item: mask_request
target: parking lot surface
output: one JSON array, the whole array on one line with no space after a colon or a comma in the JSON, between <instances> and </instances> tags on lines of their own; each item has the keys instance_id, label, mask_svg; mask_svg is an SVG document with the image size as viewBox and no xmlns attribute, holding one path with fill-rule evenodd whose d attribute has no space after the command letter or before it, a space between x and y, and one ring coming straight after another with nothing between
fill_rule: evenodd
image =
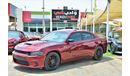
<instances>
[{"instance_id":1,"label":"parking lot surface","mask_svg":"<svg viewBox=\"0 0 130 76\"><path fill-rule=\"evenodd\" d=\"M29 68L21 67L17 65L12 62L12 55L9 55L8 58L8 76L122 76L122 57L120 56L108 57L104 56L102 60L98 61L97 61L90 59L84 59L77 61L67 63L63 64L57 69L53 71L46 71L39 69L33 69Z\"/></svg>"}]
</instances>

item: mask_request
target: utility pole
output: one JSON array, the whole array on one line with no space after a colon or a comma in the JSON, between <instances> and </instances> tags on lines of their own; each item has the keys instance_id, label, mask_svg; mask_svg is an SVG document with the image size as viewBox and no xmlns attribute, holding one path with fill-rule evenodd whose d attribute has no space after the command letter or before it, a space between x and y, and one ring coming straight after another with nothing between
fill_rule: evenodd
<instances>
[{"instance_id":1,"label":"utility pole","mask_svg":"<svg viewBox=\"0 0 130 76\"><path fill-rule=\"evenodd\" d=\"M43 30L43 35L46 31L45 23L44 14L44 8L45 10L44 4L44 0L43 1L43 9L42 7L43 11L43 18L42 22Z\"/></svg>"},{"instance_id":2,"label":"utility pole","mask_svg":"<svg viewBox=\"0 0 130 76\"><path fill-rule=\"evenodd\" d=\"M85 22L85 29L87 32L87 10L86 8L84 16L86 21Z\"/></svg>"},{"instance_id":3,"label":"utility pole","mask_svg":"<svg viewBox=\"0 0 130 76\"><path fill-rule=\"evenodd\" d=\"M96 0L93 0L93 33L95 33L95 18L96 6Z\"/></svg>"},{"instance_id":4,"label":"utility pole","mask_svg":"<svg viewBox=\"0 0 130 76\"><path fill-rule=\"evenodd\" d=\"M54 31L53 30L52 21L52 11L51 9L50 21L50 32Z\"/></svg>"},{"instance_id":5,"label":"utility pole","mask_svg":"<svg viewBox=\"0 0 130 76\"><path fill-rule=\"evenodd\" d=\"M109 22L110 10L110 0L108 0L107 5L107 19L106 32L106 37L108 41L108 36L110 28L109 26Z\"/></svg>"}]
</instances>

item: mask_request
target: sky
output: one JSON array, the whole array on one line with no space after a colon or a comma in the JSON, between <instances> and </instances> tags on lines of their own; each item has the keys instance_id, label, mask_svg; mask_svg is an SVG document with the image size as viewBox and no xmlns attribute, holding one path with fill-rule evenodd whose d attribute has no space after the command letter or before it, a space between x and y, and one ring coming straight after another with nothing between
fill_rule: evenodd
<instances>
[{"instance_id":1,"label":"sky","mask_svg":"<svg viewBox=\"0 0 130 76\"><path fill-rule=\"evenodd\" d=\"M83 12L84 12L86 8L88 12L91 11L91 0L44 0L45 10L46 11L51 11L53 9L57 9L59 7L61 10L63 7L64 6L68 6L68 9L74 8L72 9L78 9ZM26 6L26 10L31 11L42 11L43 4L43 0L10 0L9 2L18 7L19 8L23 9L24 10L25 10L25 6ZM97 0L97 8L100 9L104 10L106 6L107 2L107 0Z\"/></svg>"}]
</instances>

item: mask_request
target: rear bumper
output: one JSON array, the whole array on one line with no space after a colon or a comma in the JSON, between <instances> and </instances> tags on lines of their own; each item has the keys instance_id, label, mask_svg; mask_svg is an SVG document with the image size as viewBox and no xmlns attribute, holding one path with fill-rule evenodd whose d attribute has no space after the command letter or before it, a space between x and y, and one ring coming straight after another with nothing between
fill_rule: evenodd
<instances>
[{"instance_id":1,"label":"rear bumper","mask_svg":"<svg viewBox=\"0 0 130 76\"><path fill-rule=\"evenodd\" d=\"M34 68L38 68L42 69L44 67L44 63L45 57L43 56L29 56L22 54L16 53L14 50L13 55L13 61L14 63L24 67Z\"/></svg>"}]
</instances>

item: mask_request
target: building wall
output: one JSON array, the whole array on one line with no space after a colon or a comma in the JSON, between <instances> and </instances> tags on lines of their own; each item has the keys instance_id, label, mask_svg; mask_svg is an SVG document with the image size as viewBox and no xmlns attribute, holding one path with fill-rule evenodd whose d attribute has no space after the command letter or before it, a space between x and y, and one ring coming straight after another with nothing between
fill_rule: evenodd
<instances>
[{"instance_id":1,"label":"building wall","mask_svg":"<svg viewBox=\"0 0 130 76\"><path fill-rule=\"evenodd\" d=\"M22 9L17 8L16 11L17 23L16 21L17 28L16 26L17 30L23 31L23 27L22 14Z\"/></svg>"},{"instance_id":2,"label":"building wall","mask_svg":"<svg viewBox=\"0 0 130 76\"><path fill-rule=\"evenodd\" d=\"M23 23L24 27L24 31L26 32L36 32L43 33L43 29L44 31L42 23L43 17L43 13L40 11L31 11L31 17L32 21L31 22ZM46 28L46 32L49 32L50 30L50 12L46 11L44 15L45 23ZM33 31L32 30L33 28Z\"/></svg>"}]
</instances>

